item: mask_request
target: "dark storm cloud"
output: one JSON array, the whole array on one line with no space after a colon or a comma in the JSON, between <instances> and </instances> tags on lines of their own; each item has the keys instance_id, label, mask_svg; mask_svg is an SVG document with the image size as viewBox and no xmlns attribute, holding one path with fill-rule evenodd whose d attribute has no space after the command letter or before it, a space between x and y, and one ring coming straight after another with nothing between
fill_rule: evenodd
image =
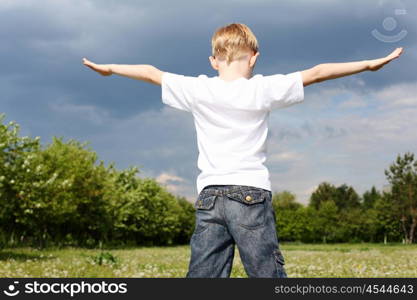
<instances>
[{"instance_id":1,"label":"dark storm cloud","mask_svg":"<svg viewBox=\"0 0 417 300\"><path fill-rule=\"evenodd\" d=\"M417 61L417 1L256 1L133 1L106 0L20 1L0 1L0 111L5 112L7 117L20 123L24 133L42 137L42 141L49 141L53 135L91 141L94 148L106 160L115 161L124 167L135 164L144 164L156 173L166 169L176 169L179 176L189 178L192 183L196 173L196 148L191 119L179 124L162 114L152 113L161 110L160 87L116 76L104 78L81 65L82 56L99 63L152 64L163 70L188 75L208 74L215 75L208 62L211 35L217 27L234 22L249 24L259 40L261 53L255 72L264 74L285 73L311 67L317 63L367 59L385 55L398 46L405 46L405 55L381 72L357 75L355 80L336 80L306 90L306 97L318 91L342 86L355 89L356 94L379 90L389 85L416 82L415 66ZM271 129L271 137L283 140L300 140L306 134L289 128ZM396 43L384 43L374 38L371 33L374 28L383 33L393 35L404 29L408 31L407 37ZM309 124L305 132L331 137L345 135L344 128L319 127ZM382 27L386 17L394 17L398 26L389 33ZM394 15L397 8L402 9L406 14ZM174 133L163 126L166 121L168 128L175 128ZM153 126L152 119L160 124Z\"/></svg>"},{"instance_id":2,"label":"dark storm cloud","mask_svg":"<svg viewBox=\"0 0 417 300\"><path fill-rule=\"evenodd\" d=\"M1 76L15 76L16 85L30 89L41 86L51 91L50 99L56 97L56 93L64 93L71 96L76 103L90 103L108 109L112 115L121 117L130 115L136 111L158 106L159 90L153 86L125 79L103 79L85 69L80 63L83 55L102 63L150 63L168 71L192 75L203 73L214 75L214 71L210 70L207 58L210 54L210 36L218 26L232 22L244 22L250 25L260 41L261 54L256 71L262 73L285 73L309 67L322 62L339 61L377 57L388 53L395 45L376 40L371 34L372 29L379 27L389 11L386 4L381 6L375 1L364 2L354 1L301 1L296 3L288 1L254 1L212 2L110 1L83 1L91 4L77 6L81 1L66 2L62 5L45 6L33 1L31 6L13 7L1 11L1 37L4 45L0 49L2 67L0 71ZM359 75L371 88L398 82L415 80L416 76L406 52L404 59L392 66L390 72ZM416 3L409 1L402 4L409 14L397 17L399 25L408 30L408 35L400 44L409 47L416 44L416 22L412 15L416 13Z\"/></svg>"},{"instance_id":3,"label":"dark storm cloud","mask_svg":"<svg viewBox=\"0 0 417 300\"><path fill-rule=\"evenodd\" d=\"M416 79L414 68L416 57L407 54L407 48L416 47L416 5L415 1L260 1L200 2L188 1L62 1L58 3L51 1L21 1L27 5L7 4L0 11L1 22L0 35L2 42L0 49L1 65L0 76L11 78L17 87L24 87L32 97L52 100L64 92L76 103L90 103L106 109L114 116L125 117L141 110L160 106L158 88L143 83L119 78L103 79L83 67L80 63L82 57L86 56L100 63L150 63L168 71L191 75L202 73L214 75L214 71L210 69L207 58L210 54L210 36L217 27L232 22L246 22L258 37L261 47L261 54L256 71L270 74L280 72L285 73L309 67L321 62L340 61L378 57L388 53L397 44L383 43L375 39L371 34L372 29L380 29L384 18L393 14L396 7L403 8L408 12L403 16L397 16L398 28L405 28L409 33L400 44L406 47L404 58L391 66L389 72L384 70L376 74L357 75L365 80L369 89L399 82L412 81ZM39 86L45 88L41 96L38 92ZM23 106L30 100L21 100ZM2 95L7 99L9 95Z\"/></svg>"}]
</instances>

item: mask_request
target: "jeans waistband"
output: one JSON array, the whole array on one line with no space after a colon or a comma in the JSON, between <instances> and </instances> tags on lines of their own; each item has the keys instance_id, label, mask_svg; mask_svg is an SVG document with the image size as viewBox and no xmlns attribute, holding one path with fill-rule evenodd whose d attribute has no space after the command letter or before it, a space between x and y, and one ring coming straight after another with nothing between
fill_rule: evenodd
<instances>
[{"instance_id":1,"label":"jeans waistband","mask_svg":"<svg viewBox=\"0 0 417 300\"><path fill-rule=\"evenodd\" d=\"M245 192L249 191L258 190L264 192L268 192L270 193L271 191L261 188L252 186L240 185L207 185L209 186L204 187L201 193L209 194L214 195L225 195L229 193L240 192L244 193Z\"/></svg>"}]
</instances>

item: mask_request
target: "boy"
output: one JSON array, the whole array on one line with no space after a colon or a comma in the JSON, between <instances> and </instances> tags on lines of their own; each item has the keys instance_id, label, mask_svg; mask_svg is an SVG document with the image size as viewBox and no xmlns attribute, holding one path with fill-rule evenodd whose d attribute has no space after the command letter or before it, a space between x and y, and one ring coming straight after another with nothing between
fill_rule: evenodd
<instances>
[{"instance_id":1,"label":"boy","mask_svg":"<svg viewBox=\"0 0 417 300\"><path fill-rule=\"evenodd\" d=\"M285 75L264 76L259 74L251 76L259 55L257 38L245 24L230 24L217 30L212 37L212 54L209 58L212 67L218 72L218 76L210 77L203 75L196 77L185 76L161 71L151 65L99 65L83 59L85 65L105 76L115 74L153 83L161 86L163 103L178 109L193 113L199 151L198 166L201 171L197 179L196 226L190 242L191 248L191 257L186 277L229 277L232 266L235 243L238 248L246 272L249 277L287 277L284 265L284 258L280 250L276 230L276 219L272 204L271 186L268 171L264 164L266 158L267 120L271 110L299 103L304 100L304 87L314 83L358 73L366 70L375 71L401 55L402 48L397 49L385 58L356 62L321 64L306 70Z\"/></svg>"}]
</instances>

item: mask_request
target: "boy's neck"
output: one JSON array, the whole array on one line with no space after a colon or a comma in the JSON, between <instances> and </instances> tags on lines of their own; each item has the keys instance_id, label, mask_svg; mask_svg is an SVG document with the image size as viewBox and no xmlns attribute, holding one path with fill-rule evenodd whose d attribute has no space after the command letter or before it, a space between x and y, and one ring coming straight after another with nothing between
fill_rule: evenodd
<instances>
[{"instance_id":1,"label":"boy's neck","mask_svg":"<svg viewBox=\"0 0 417 300\"><path fill-rule=\"evenodd\" d=\"M250 79L252 76L251 72L249 73L244 74L242 73L220 73L220 71L218 77L223 80L226 81L233 81L237 79L242 78Z\"/></svg>"},{"instance_id":2,"label":"boy's neck","mask_svg":"<svg viewBox=\"0 0 417 300\"><path fill-rule=\"evenodd\" d=\"M232 61L230 65L223 64L218 70L219 78L225 81L232 81L236 79L244 77L245 78L250 79L252 76L252 69L248 67L247 63L243 63L238 61Z\"/></svg>"}]
</instances>

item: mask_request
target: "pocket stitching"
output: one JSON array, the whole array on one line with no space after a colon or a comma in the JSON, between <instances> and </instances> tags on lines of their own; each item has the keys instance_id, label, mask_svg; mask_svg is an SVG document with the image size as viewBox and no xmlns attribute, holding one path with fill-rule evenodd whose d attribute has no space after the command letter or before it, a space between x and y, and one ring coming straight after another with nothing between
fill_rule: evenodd
<instances>
[{"instance_id":1,"label":"pocket stitching","mask_svg":"<svg viewBox=\"0 0 417 300\"><path fill-rule=\"evenodd\" d=\"M194 204L194 208L196 209L196 214L203 213L207 211L212 210L215 204L216 198L218 196L207 193L202 192L197 198L197 199ZM210 223L205 224L205 226L201 225L201 220L199 220L197 214L196 217L196 222L195 229L193 233L194 234L200 234L206 231L210 225Z\"/></svg>"},{"instance_id":2,"label":"pocket stitching","mask_svg":"<svg viewBox=\"0 0 417 300\"><path fill-rule=\"evenodd\" d=\"M244 224L238 223L238 225L246 229L250 230L254 230L264 227L266 223L265 220L265 218L263 222L264 223L258 224L260 225L251 226Z\"/></svg>"},{"instance_id":3,"label":"pocket stitching","mask_svg":"<svg viewBox=\"0 0 417 300\"><path fill-rule=\"evenodd\" d=\"M239 192L227 193L226 196L231 199L237 201L246 205L252 205L264 202L267 197L263 191L246 190ZM246 197L251 197L252 200L246 200Z\"/></svg>"},{"instance_id":4,"label":"pocket stitching","mask_svg":"<svg viewBox=\"0 0 417 300\"><path fill-rule=\"evenodd\" d=\"M201 194L197 199L194 204L194 208L198 210L209 210L213 208L217 196L215 195L205 194Z\"/></svg>"},{"instance_id":5,"label":"pocket stitching","mask_svg":"<svg viewBox=\"0 0 417 300\"><path fill-rule=\"evenodd\" d=\"M251 226L246 224L238 223L238 225L248 230L253 230L261 228L266 225L266 213L265 200L267 197L265 193L266 192L250 189L252 190L243 190L239 192L227 193L226 196L232 200L233 200L244 206L248 209L255 208L254 205L262 205L262 218L263 216L262 222L254 226ZM248 196L252 197L253 201L248 201L244 200Z\"/></svg>"}]
</instances>

